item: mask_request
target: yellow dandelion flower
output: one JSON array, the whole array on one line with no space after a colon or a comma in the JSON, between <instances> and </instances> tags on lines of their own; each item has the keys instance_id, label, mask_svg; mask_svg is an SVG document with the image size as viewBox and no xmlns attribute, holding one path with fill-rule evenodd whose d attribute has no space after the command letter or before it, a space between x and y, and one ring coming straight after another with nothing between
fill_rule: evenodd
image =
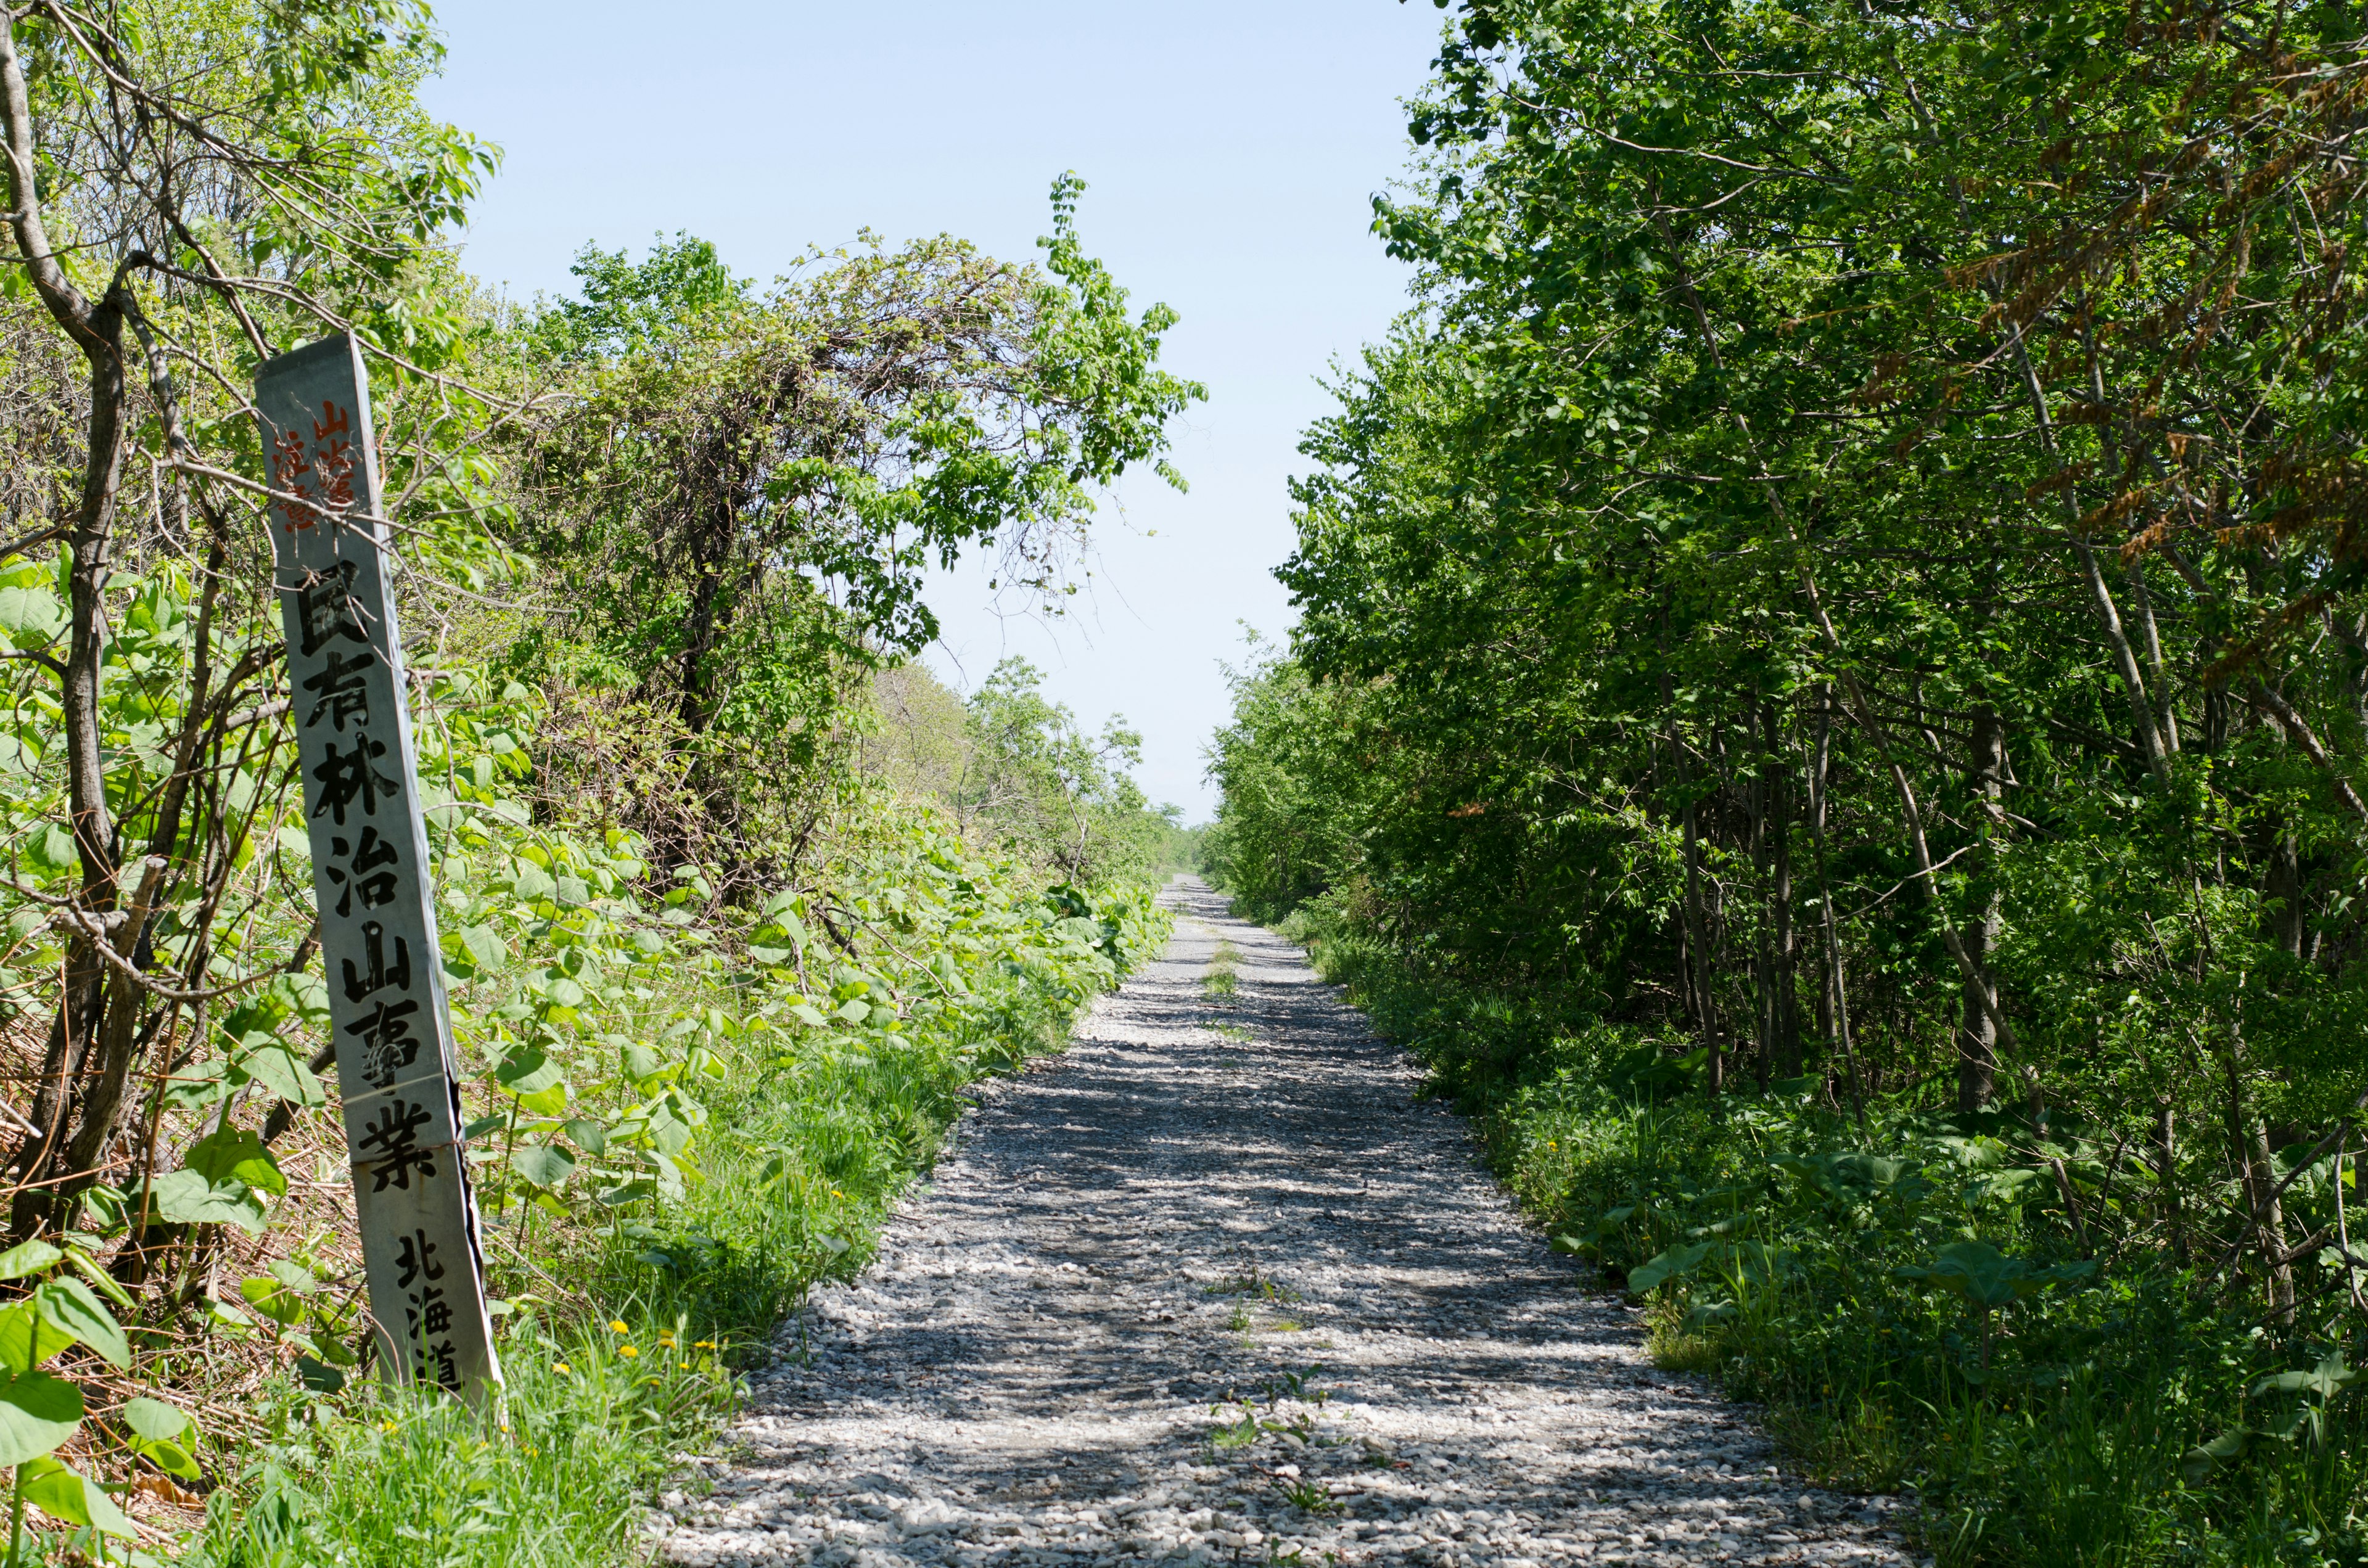
<instances>
[{"instance_id":1,"label":"yellow dandelion flower","mask_svg":"<svg viewBox=\"0 0 2368 1568\"><path fill-rule=\"evenodd\" d=\"M658 1336L659 1344L670 1347L674 1346L677 1342L675 1335L670 1333L663 1333Z\"/></svg>"},{"instance_id":2,"label":"yellow dandelion flower","mask_svg":"<svg viewBox=\"0 0 2368 1568\"><path fill-rule=\"evenodd\" d=\"M612 1331L620 1334L628 1332L628 1325L621 1320L611 1320L609 1326Z\"/></svg>"},{"instance_id":3,"label":"yellow dandelion flower","mask_svg":"<svg viewBox=\"0 0 2368 1568\"><path fill-rule=\"evenodd\" d=\"M620 1356L630 1358L637 1357L639 1353L636 1347L628 1344L619 1346L618 1352Z\"/></svg>"},{"instance_id":4,"label":"yellow dandelion flower","mask_svg":"<svg viewBox=\"0 0 2368 1568\"><path fill-rule=\"evenodd\" d=\"M655 1387L658 1387L662 1386L662 1380L658 1378L654 1377L646 1380L649 1386Z\"/></svg>"},{"instance_id":5,"label":"yellow dandelion flower","mask_svg":"<svg viewBox=\"0 0 2368 1568\"><path fill-rule=\"evenodd\" d=\"M694 1348L706 1349L712 1349L715 1348L713 1341L701 1340L694 1343Z\"/></svg>"},{"instance_id":6,"label":"yellow dandelion flower","mask_svg":"<svg viewBox=\"0 0 2368 1568\"><path fill-rule=\"evenodd\" d=\"M391 1434L396 1430L396 1424L392 1422L382 1423L382 1431Z\"/></svg>"},{"instance_id":7,"label":"yellow dandelion flower","mask_svg":"<svg viewBox=\"0 0 2368 1568\"><path fill-rule=\"evenodd\" d=\"M568 1363L563 1360L559 1360L552 1363L552 1371L564 1375L572 1375L572 1369Z\"/></svg>"},{"instance_id":8,"label":"yellow dandelion flower","mask_svg":"<svg viewBox=\"0 0 2368 1568\"><path fill-rule=\"evenodd\" d=\"M678 1364L679 1369L687 1371L693 1369L691 1363L686 1361Z\"/></svg>"}]
</instances>

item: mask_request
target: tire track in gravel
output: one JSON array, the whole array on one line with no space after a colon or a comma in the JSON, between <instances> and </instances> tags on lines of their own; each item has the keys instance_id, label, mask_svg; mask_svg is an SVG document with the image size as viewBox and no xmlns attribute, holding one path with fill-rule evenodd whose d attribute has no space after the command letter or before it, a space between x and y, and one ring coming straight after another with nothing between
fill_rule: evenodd
<instances>
[{"instance_id":1,"label":"tire track in gravel","mask_svg":"<svg viewBox=\"0 0 2368 1568\"><path fill-rule=\"evenodd\" d=\"M981 1089L935 1173L888 1227L876 1264L856 1286L821 1291L735 1428L738 1462L703 1461L711 1495L666 1494L649 1527L662 1558L684 1564L1026 1565L1153 1562L1780 1564L1913 1562L1885 1522L1896 1504L1804 1490L1782 1479L1748 1411L1646 1361L1634 1316L1543 1245L1476 1161L1463 1121L1415 1095L1420 1074L1315 976L1297 948L1227 915L1223 897L1182 878L1162 895L1181 917L1167 954L1091 1010L1066 1054ZM1238 950L1236 996L1218 1006L1199 983L1221 937ZM1235 1394L1254 1399L1256 1442L1230 1447L1211 1435L1245 1414Z\"/></svg>"}]
</instances>

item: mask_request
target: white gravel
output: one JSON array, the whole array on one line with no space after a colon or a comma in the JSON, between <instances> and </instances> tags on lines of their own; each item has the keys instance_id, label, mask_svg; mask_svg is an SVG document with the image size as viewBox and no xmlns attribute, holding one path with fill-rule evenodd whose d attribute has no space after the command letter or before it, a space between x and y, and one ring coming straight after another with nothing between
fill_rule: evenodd
<instances>
[{"instance_id":1,"label":"white gravel","mask_svg":"<svg viewBox=\"0 0 2368 1568\"><path fill-rule=\"evenodd\" d=\"M1184 914L1167 954L1092 1010L1065 1055L983 1090L934 1176L905 1206L860 1285L820 1292L735 1430L736 1462L705 1461L649 1521L661 1557L678 1563L997 1564L1247 1562L1463 1564L1911 1563L1886 1521L1896 1503L1815 1492L1782 1476L1748 1412L1645 1360L1634 1315L1543 1245L1477 1164L1463 1121L1415 1095L1420 1074L1313 975L1298 949L1224 914L1224 901L1187 878L1164 895ZM1216 1004L1199 983L1220 937L1239 951L1237 996Z\"/></svg>"}]
</instances>

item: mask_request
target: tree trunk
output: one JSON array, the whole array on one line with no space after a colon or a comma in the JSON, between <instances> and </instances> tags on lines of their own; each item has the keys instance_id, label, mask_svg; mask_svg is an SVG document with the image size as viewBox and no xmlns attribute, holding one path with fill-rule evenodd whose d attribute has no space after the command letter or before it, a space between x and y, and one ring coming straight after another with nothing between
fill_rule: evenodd
<instances>
[{"instance_id":1,"label":"tree trunk","mask_svg":"<svg viewBox=\"0 0 2368 1568\"><path fill-rule=\"evenodd\" d=\"M1971 778L1983 817L1978 830L1985 837L1976 875L1974 906L1963 939L1975 973L1963 985L1964 1002L1957 1036L1958 1060L1957 1109L1969 1115L1987 1108L1995 1090L1997 1032L1990 1007L1986 1006L1980 986L1997 995L1992 957L2002 920L2002 893L1993 837L2004 824L2002 800L2006 764L2003 726L1994 711L1985 706L1975 714Z\"/></svg>"},{"instance_id":2,"label":"tree trunk","mask_svg":"<svg viewBox=\"0 0 2368 1568\"><path fill-rule=\"evenodd\" d=\"M1790 848L1791 801L1779 706L1771 699L1763 709L1770 901L1773 956L1771 1034L1776 1068L1785 1078L1797 1078L1803 1070L1797 983L1798 942L1793 921L1793 869Z\"/></svg>"}]
</instances>

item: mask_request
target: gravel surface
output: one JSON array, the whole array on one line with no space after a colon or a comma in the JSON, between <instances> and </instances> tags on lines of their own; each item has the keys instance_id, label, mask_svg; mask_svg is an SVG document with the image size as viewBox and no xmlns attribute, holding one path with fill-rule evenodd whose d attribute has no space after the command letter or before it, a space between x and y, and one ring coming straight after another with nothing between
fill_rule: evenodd
<instances>
[{"instance_id":1,"label":"gravel surface","mask_svg":"<svg viewBox=\"0 0 2368 1568\"><path fill-rule=\"evenodd\" d=\"M1896 1503L1809 1491L1782 1477L1748 1412L1645 1360L1636 1317L1543 1246L1476 1162L1463 1121L1415 1095L1420 1075L1274 935L1227 916L1224 899L1186 878L1163 895L1181 915L1167 954L1092 1010L1065 1055L982 1089L929 1183L914 1192L860 1285L820 1292L736 1428L737 1461L702 1463L708 1495L669 1492L650 1524L662 1558L682 1563L1011 1564L1179 1562L1423 1563L1911 1563L1886 1521ZM1230 998L1204 983L1222 942L1238 953Z\"/></svg>"}]
</instances>

